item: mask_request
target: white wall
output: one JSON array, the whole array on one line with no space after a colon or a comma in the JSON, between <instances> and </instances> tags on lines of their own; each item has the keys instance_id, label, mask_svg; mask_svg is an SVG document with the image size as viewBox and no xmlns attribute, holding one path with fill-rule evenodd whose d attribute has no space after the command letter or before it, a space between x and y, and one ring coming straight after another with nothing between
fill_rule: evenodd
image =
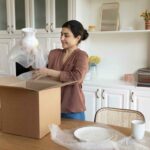
<instances>
[{"instance_id":1,"label":"white wall","mask_svg":"<svg viewBox=\"0 0 150 150\"><path fill-rule=\"evenodd\" d=\"M91 33L89 39L81 44L81 48L86 50L89 55L99 55L102 60L98 67L98 78L114 79L118 79L122 78L124 74L130 73L134 73L140 68L146 67L150 66L150 32L140 32L138 33L134 32L130 33L129 32L125 33L95 33ZM107 2L118 1L120 6L119 10L120 22L120 30L126 30L130 28L134 30L140 30L144 29L144 19L140 16L143 11L150 8L150 0L77 0L77 18L87 27L92 24L92 25L96 25L96 30L99 31L101 22L100 18L101 14L101 7L103 2Z\"/></svg>"},{"instance_id":2,"label":"white wall","mask_svg":"<svg viewBox=\"0 0 150 150\"><path fill-rule=\"evenodd\" d=\"M89 54L90 55L97 55L101 57L101 62L98 66L98 78L118 79L122 78L123 75L127 73L134 73L140 68L146 67L150 65L149 61L150 57L150 46L148 38L149 35L145 33L121 33L117 34L91 34L88 41L88 47L86 47Z\"/></svg>"},{"instance_id":3,"label":"white wall","mask_svg":"<svg viewBox=\"0 0 150 150\"><path fill-rule=\"evenodd\" d=\"M82 23L86 29L87 28L88 28L89 23L90 9L90 0L76 0L76 19L81 22L82 22Z\"/></svg>"}]
</instances>

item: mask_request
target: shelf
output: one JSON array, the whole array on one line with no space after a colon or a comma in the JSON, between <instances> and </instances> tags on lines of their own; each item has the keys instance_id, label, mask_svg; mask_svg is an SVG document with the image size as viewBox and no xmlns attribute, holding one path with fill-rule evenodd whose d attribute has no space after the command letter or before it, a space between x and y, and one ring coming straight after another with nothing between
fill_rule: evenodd
<instances>
[{"instance_id":1,"label":"shelf","mask_svg":"<svg viewBox=\"0 0 150 150\"><path fill-rule=\"evenodd\" d=\"M98 31L88 32L91 34L115 34L128 33L150 33L150 30L122 30L118 31Z\"/></svg>"}]
</instances>

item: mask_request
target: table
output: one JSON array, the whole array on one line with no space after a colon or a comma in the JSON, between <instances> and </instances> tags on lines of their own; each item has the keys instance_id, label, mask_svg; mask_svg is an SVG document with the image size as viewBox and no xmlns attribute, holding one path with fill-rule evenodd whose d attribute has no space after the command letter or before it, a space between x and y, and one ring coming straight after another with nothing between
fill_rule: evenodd
<instances>
[{"instance_id":1,"label":"table","mask_svg":"<svg viewBox=\"0 0 150 150\"><path fill-rule=\"evenodd\" d=\"M0 150L67 150L67 149L61 146L56 144L51 140L50 135L51 134L46 135L44 138L40 139L36 139L28 138L20 136L12 135L13 134L8 134L0 132ZM81 121L69 119L62 119L60 127L62 129L71 129L75 128L89 125L93 125L95 123L86 121ZM114 126L110 126L113 128L128 136L129 134L130 136L131 131L130 129L121 127Z\"/></svg>"}]
</instances>

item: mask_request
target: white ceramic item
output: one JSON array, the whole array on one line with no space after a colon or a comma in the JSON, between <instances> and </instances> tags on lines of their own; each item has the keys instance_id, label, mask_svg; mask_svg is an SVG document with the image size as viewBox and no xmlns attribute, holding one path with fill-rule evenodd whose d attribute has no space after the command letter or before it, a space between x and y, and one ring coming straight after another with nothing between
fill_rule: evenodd
<instances>
[{"instance_id":1,"label":"white ceramic item","mask_svg":"<svg viewBox=\"0 0 150 150\"><path fill-rule=\"evenodd\" d=\"M33 54L37 53L36 50L37 52L37 48L39 45L38 41L35 35L35 29L31 28L24 28L22 29L23 35L23 37L21 41L22 43L21 44L25 50L29 53L33 53Z\"/></svg>"},{"instance_id":2,"label":"white ceramic item","mask_svg":"<svg viewBox=\"0 0 150 150\"><path fill-rule=\"evenodd\" d=\"M136 140L140 140L144 138L145 132L145 121L139 120L132 120L131 124L132 132L132 137L136 139Z\"/></svg>"},{"instance_id":3,"label":"white ceramic item","mask_svg":"<svg viewBox=\"0 0 150 150\"><path fill-rule=\"evenodd\" d=\"M83 127L76 130L75 129L74 135L77 139L83 142L103 142L111 139L113 135L111 131L108 129L100 127L94 127L91 126L87 127Z\"/></svg>"}]
</instances>

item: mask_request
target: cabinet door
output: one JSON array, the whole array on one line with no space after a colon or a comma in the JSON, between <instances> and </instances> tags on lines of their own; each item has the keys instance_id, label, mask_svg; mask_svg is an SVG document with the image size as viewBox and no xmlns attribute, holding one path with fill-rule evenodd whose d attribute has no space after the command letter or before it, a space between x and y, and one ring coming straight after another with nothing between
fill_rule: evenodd
<instances>
[{"instance_id":1,"label":"cabinet door","mask_svg":"<svg viewBox=\"0 0 150 150\"><path fill-rule=\"evenodd\" d=\"M108 88L103 88L102 91L102 107L107 107L122 108L127 108L125 109L129 108L129 91L127 90L118 89Z\"/></svg>"},{"instance_id":2,"label":"cabinet door","mask_svg":"<svg viewBox=\"0 0 150 150\"><path fill-rule=\"evenodd\" d=\"M50 24L49 25L50 19L50 0L30 0L30 15L31 27L32 27L36 28L39 33L44 33L49 32L49 28Z\"/></svg>"},{"instance_id":3,"label":"cabinet door","mask_svg":"<svg viewBox=\"0 0 150 150\"><path fill-rule=\"evenodd\" d=\"M97 102L97 97L98 99L97 94L97 93L99 89L98 88L88 87L84 87L83 90L85 98L86 111L85 112L85 117L87 121L94 121L94 119L97 107L96 108Z\"/></svg>"},{"instance_id":4,"label":"cabinet door","mask_svg":"<svg viewBox=\"0 0 150 150\"><path fill-rule=\"evenodd\" d=\"M0 0L0 15L1 13L0 20L0 32L1 36L3 34L8 34L9 30L10 22L10 17L7 17L11 14L9 13L10 11L10 5L9 0Z\"/></svg>"},{"instance_id":5,"label":"cabinet door","mask_svg":"<svg viewBox=\"0 0 150 150\"><path fill-rule=\"evenodd\" d=\"M10 74L10 68L11 70L10 65L10 64L8 60L8 53L11 47L11 39L0 39L0 75L3 75Z\"/></svg>"},{"instance_id":6,"label":"cabinet door","mask_svg":"<svg viewBox=\"0 0 150 150\"><path fill-rule=\"evenodd\" d=\"M54 29L60 28L64 22L66 22L68 19L68 0L62 0L64 1L57 0L53 1L56 3L53 5L56 5L52 8L54 8L54 13L55 11L54 17L52 21L53 23Z\"/></svg>"},{"instance_id":7,"label":"cabinet door","mask_svg":"<svg viewBox=\"0 0 150 150\"><path fill-rule=\"evenodd\" d=\"M146 130L149 130L150 132L150 90L148 89L146 90L133 90L131 94L132 94L131 100L132 102L132 109L138 110L139 111L143 113L145 117L146 121Z\"/></svg>"},{"instance_id":8,"label":"cabinet door","mask_svg":"<svg viewBox=\"0 0 150 150\"><path fill-rule=\"evenodd\" d=\"M64 23L69 20L72 19L73 19L73 1L76 1L74 0L51 0L51 14L50 19L51 17L50 25L50 29L52 32L56 32L60 31L61 27L63 24Z\"/></svg>"},{"instance_id":9,"label":"cabinet door","mask_svg":"<svg viewBox=\"0 0 150 150\"><path fill-rule=\"evenodd\" d=\"M70 9L72 5L72 0L36 0L30 0L30 8L31 15L30 13L31 22L31 26L37 29L39 33L54 32L60 31L60 29L63 23L70 19L71 19L72 11L72 9Z\"/></svg>"},{"instance_id":10,"label":"cabinet door","mask_svg":"<svg viewBox=\"0 0 150 150\"><path fill-rule=\"evenodd\" d=\"M27 18L26 13L27 13L26 10L27 12L26 8L30 5L27 5L27 0L12 0L12 20L11 31L12 33L17 31L27 26L28 26L30 25L26 23L26 16Z\"/></svg>"},{"instance_id":11,"label":"cabinet door","mask_svg":"<svg viewBox=\"0 0 150 150\"><path fill-rule=\"evenodd\" d=\"M31 26L30 25L29 22L29 0L0 0L0 15L1 13L0 22L0 32L2 33L9 34L20 33L22 28Z\"/></svg>"}]
</instances>

